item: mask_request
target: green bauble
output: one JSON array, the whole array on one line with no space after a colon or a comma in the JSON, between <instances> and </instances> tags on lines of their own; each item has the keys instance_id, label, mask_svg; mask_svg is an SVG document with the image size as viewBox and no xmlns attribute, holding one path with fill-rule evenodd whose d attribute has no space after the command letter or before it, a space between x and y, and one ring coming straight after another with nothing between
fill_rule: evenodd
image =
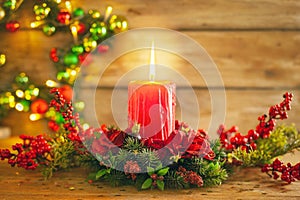
<instances>
[{"instance_id":1,"label":"green bauble","mask_svg":"<svg viewBox=\"0 0 300 200\"><path fill-rule=\"evenodd\" d=\"M21 100L19 103L23 106L23 110L21 111L28 112L30 108L30 101L26 100Z\"/></svg>"},{"instance_id":2,"label":"green bauble","mask_svg":"<svg viewBox=\"0 0 300 200\"><path fill-rule=\"evenodd\" d=\"M63 71L57 73L57 80L61 81L62 80L68 79L70 77L69 73L65 72L61 72Z\"/></svg>"},{"instance_id":3,"label":"green bauble","mask_svg":"<svg viewBox=\"0 0 300 200\"><path fill-rule=\"evenodd\" d=\"M81 45L74 45L72 48L72 52L77 55L82 54L84 51L84 47Z\"/></svg>"},{"instance_id":4,"label":"green bauble","mask_svg":"<svg viewBox=\"0 0 300 200\"><path fill-rule=\"evenodd\" d=\"M20 73L20 74L16 76L15 80L17 84L22 84L20 85L24 84L27 84L29 80L28 76L24 73Z\"/></svg>"},{"instance_id":5,"label":"green bauble","mask_svg":"<svg viewBox=\"0 0 300 200\"><path fill-rule=\"evenodd\" d=\"M5 0L7 1L3 2L2 6L5 8L12 8L13 7L13 3L12 0Z\"/></svg>"},{"instance_id":6,"label":"green bauble","mask_svg":"<svg viewBox=\"0 0 300 200\"><path fill-rule=\"evenodd\" d=\"M69 66L72 65L77 65L79 61L78 57L77 55L72 53L69 53L65 55L64 60L64 64Z\"/></svg>"},{"instance_id":7,"label":"green bauble","mask_svg":"<svg viewBox=\"0 0 300 200\"><path fill-rule=\"evenodd\" d=\"M101 38L105 37L107 33L107 28L105 23L103 22L96 22L92 24L90 29L90 33L93 35L99 36Z\"/></svg>"},{"instance_id":8,"label":"green bauble","mask_svg":"<svg viewBox=\"0 0 300 200\"><path fill-rule=\"evenodd\" d=\"M54 25L50 24L47 24L43 26L43 33L48 36L49 36L53 35L56 31L56 27Z\"/></svg>"},{"instance_id":9,"label":"green bauble","mask_svg":"<svg viewBox=\"0 0 300 200\"><path fill-rule=\"evenodd\" d=\"M83 9L81 8L77 8L73 11L73 15L76 17L83 17L84 15L85 14Z\"/></svg>"}]
</instances>

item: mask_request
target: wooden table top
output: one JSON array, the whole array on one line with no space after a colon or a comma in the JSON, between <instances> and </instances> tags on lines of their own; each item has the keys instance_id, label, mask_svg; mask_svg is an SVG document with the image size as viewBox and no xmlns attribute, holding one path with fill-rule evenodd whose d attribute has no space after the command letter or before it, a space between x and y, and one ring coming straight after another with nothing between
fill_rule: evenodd
<instances>
[{"instance_id":1,"label":"wooden table top","mask_svg":"<svg viewBox=\"0 0 300 200\"><path fill-rule=\"evenodd\" d=\"M86 180L88 172L84 169L73 169L69 171L59 172L54 175L50 180L44 181L42 175L37 171L27 171L17 168L11 168L5 161L0 161L0 199L63 199L116 199L128 199L132 200L137 199L174 199L174 198L183 200L188 199L239 199L300 199L300 181L289 184L271 179L265 174L261 173L259 168L251 168L237 169L235 173L225 182L221 186L206 188L198 188L182 190L167 190L162 192L158 190L137 191L137 189L131 186L115 187L110 187L104 183L97 183L89 184Z\"/></svg>"}]
</instances>

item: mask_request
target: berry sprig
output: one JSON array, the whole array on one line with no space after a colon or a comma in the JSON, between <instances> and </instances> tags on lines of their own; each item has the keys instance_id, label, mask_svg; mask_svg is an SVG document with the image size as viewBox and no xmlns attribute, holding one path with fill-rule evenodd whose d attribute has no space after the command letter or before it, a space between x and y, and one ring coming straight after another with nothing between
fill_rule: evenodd
<instances>
[{"instance_id":1,"label":"berry sprig","mask_svg":"<svg viewBox=\"0 0 300 200\"><path fill-rule=\"evenodd\" d=\"M76 141L81 142L80 138L78 134L78 130L75 125L74 120L75 116L73 114L73 109L74 111L71 101L67 101L59 91L59 89L58 88L54 88L49 92L53 94L54 94L54 98L51 100L50 105L50 106L55 108L56 111L61 113L64 120L63 126L68 133L68 138L72 141Z\"/></svg>"},{"instance_id":2,"label":"berry sprig","mask_svg":"<svg viewBox=\"0 0 300 200\"><path fill-rule=\"evenodd\" d=\"M50 106L54 107L56 111L61 113L63 118L64 118L63 127L67 135L66 135L69 140L73 142L74 148L77 154L82 155L89 155L89 153L82 141L83 137L80 135L80 131L83 131L83 127L80 124L79 119L79 115L77 112L74 116L73 113L74 109L71 101L66 100L66 99L60 92L58 88L54 88L49 92L53 94L54 94L54 98L50 101Z\"/></svg>"},{"instance_id":3,"label":"berry sprig","mask_svg":"<svg viewBox=\"0 0 300 200\"><path fill-rule=\"evenodd\" d=\"M270 107L268 115L265 114L259 117L258 116L259 123L256 127L256 130L252 129L248 131L247 135L242 135L238 130L238 126L232 126L229 130L225 130L225 126L221 125L219 128L218 133L220 136L220 140L222 145L226 150L231 151L235 149L240 148L245 151L254 150L256 149L256 140L260 138L264 139L269 137L271 132L275 129L276 122L277 118L282 120L288 118L287 111L291 109L291 103L293 94L286 92L283 96L284 100L279 104Z\"/></svg>"},{"instance_id":4,"label":"berry sprig","mask_svg":"<svg viewBox=\"0 0 300 200\"><path fill-rule=\"evenodd\" d=\"M192 171L189 171L184 168L185 167L180 166L178 169L178 171L176 173L182 177L183 177L184 182L187 183L192 184L190 185L195 185L199 187L203 186L203 181L200 175L199 176L196 172Z\"/></svg>"},{"instance_id":5,"label":"berry sprig","mask_svg":"<svg viewBox=\"0 0 300 200\"><path fill-rule=\"evenodd\" d=\"M138 175L136 174L141 172L141 168L140 167L136 161L133 161L129 160L128 162L127 160L124 166L124 171L126 176L127 174L129 179L130 177L133 181L136 180L137 176Z\"/></svg>"},{"instance_id":6,"label":"berry sprig","mask_svg":"<svg viewBox=\"0 0 300 200\"><path fill-rule=\"evenodd\" d=\"M272 164L265 164L261 169L261 171L266 173L271 177L272 177L276 180L280 177L282 181L284 181L288 183L289 184L297 180L300 180L300 162L293 166L292 165L291 163L287 163L285 166L279 159L275 159Z\"/></svg>"},{"instance_id":7,"label":"berry sprig","mask_svg":"<svg viewBox=\"0 0 300 200\"><path fill-rule=\"evenodd\" d=\"M17 165L19 167L29 170L33 170L37 168L38 166L42 164L46 165L50 162L49 161L46 157L50 156L51 149L51 145L50 145L48 140L43 137L45 136L39 135L35 137L22 135L19 137L23 140L23 144L19 143L16 143L16 144L12 146L12 150L14 150L18 153L13 153L8 149L0 149L0 159L3 160L7 159L9 164L13 167L13 166Z\"/></svg>"}]
</instances>

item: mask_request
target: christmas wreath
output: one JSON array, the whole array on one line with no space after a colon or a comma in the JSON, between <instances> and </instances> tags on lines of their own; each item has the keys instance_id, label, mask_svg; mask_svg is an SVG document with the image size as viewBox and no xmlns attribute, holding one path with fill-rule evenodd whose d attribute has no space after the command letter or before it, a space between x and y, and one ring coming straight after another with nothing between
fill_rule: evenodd
<instances>
[{"instance_id":1,"label":"christmas wreath","mask_svg":"<svg viewBox=\"0 0 300 200\"><path fill-rule=\"evenodd\" d=\"M82 128L78 114L73 115L72 103L64 98L58 89L52 89L51 92L54 96L49 105L62 114L64 122L56 133L51 135L25 136L20 136L23 141L12 146L13 152L8 149L0 149L0 160L7 160L10 165L24 168L30 170L40 169L45 178L50 178L55 171L77 167L87 167L91 170L87 180L91 183L97 181L108 181L112 186L125 185L133 185L140 189L157 188L161 190L168 188L177 188L175 189L220 185L233 171L233 166L260 166L261 170L276 179L280 179L289 183L300 179L300 162L294 165L282 163L277 157L300 148L300 135L294 125L284 125L276 126L276 119L287 119L287 111L291 109L292 93L284 93L282 103L270 107L268 115L263 115L258 118L259 124L253 129L249 130L246 135L242 135L236 126L227 129L222 124L218 131L219 139L212 141L208 138L208 134L203 129L195 130L185 123L176 121L175 129L166 141L154 140L150 138L142 139L135 136L136 130L121 130L115 127L103 125L98 128Z\"/></svg>"}]
</instances>

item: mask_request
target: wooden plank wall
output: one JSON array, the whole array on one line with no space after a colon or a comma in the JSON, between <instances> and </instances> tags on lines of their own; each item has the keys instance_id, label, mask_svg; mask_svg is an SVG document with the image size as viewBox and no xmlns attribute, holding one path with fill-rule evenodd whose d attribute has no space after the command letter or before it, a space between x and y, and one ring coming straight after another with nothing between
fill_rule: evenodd
<instances>
[{"instance_id":1,"label":"wooden plank wall","mask_svg":"<svg viewBox=\"0 0 300 200\"><path fill-rule=\"evenodd\" d=\"M226 126L237 125L244 131L254 127L257 123L257 116L267 112L269 106L281 101L281 95L286 91L293 92L295 96L292 110L286 123L294 123L300 128L300 82L300 2L296 0L209 0L183 0L179 1L165 0L109 0L105 1L83 0L72 0L74 7L80 6L86 10L91 9L97 9L104 13L106 6L111 5L114 9L114 13L127 17L130 29L148 27L160 27L175 30L190 37L204 47L217 65L222 77L226 90L226 115L225 122ZM29 24L33 20L32 7L34 1L26 0L15 16L21 23L22 29L15 33L0 31L0 51L7 55L7 64L1 69L0 78L1 90L11 84L13 76L18 72L25 71L37 85L43 85L46 79L55 79L55 68L48 58L49 50L53 47L64 47L72 44L72 35L58 33L50 37L44 36L40 30L30 29ZM110 108L110 98L114 85L124 73L129 71L131 66L145 64L145 57L149 56L142 51L128 54L120 57L106 70L96 93L97 102L96 113L101 123L115 123ZM210 97L204 81L200 77L195 75L194 69L185 60L163 53L157 53L157 63L171 61L171 65L180 73L186 77L194 88L199 100L200 114L200 127L208 129L212 114ZM45 121L30 123L27 114L13 112L0 124L12 126L14 136L25 132L33 134L47 131ZM24 123L16 125L16 118L21 119ZM85 115L92 111L87 109Z\"/></svg>"}]
</instances>

